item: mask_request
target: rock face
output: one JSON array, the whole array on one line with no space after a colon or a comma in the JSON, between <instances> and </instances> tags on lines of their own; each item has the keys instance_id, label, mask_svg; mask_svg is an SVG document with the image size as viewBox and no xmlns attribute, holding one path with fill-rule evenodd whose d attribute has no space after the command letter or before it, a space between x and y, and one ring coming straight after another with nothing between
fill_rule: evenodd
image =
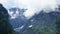
<instances>
[{"instance_id":1,"label":"rock face","mask_svg":"<svg viewBox=\"0 0 60 34\"><path fill-rule=\"evenodd\" d=\"M7 11L2 5L1 3L0 6L0 34L12 34L12 30L13 32L11 24L9 22L9 18L8 20L9 16Z\"/></svg>"},{"instance_id":2,"label":"rock face","mask_svg":"<svg viewBox=\"0 0 60 34\"><path fill-rule=\"evenodd\" d=\"M18 17L14 19L11 19L10 21L15 31L16 31L20 34L56 34L56 30L57 32L57 34L59 34L59 33L60 29L59 31L60 27L60 9L57 10L59 11L55 10L57 11L52 11L48 13L45 13L44 10L40 11L41 12L37 15L35 14L32 18L28 20L22 15L23 11L17 8L11 8L13 9L9 9L11 10L15 13L14 14L16 13L16 9L20 10L19 11Z\"/></svg>"},{"instance_id":3,"label":"rock face","mask_svg":"<svg viewBox=\"0 0 60 34\"><path fill-rule=\"evenodd\" d=\"M59 29L60 27L59 27L60 25L59 25L60 24L59 20L57 18L60 18L60 12L50 12L50 13L43 13L43 12L39 13L38 15L36 15L30 19L31 22L30 23L28 21L29 25L23 27L26 27L25 29L23 28L20 30L20 34L56 34L56 31L59 31ZM33 25L31 27L28 27L29 25ZM58 22L58 24L56 24ZM56 22L56 21L58 21ZM56 27L58 27L56 28ZM17 30L19 30L17 29ZM57 29L57 30L56 30ZM23 31L22 31L23 30Z\"/></svg>"},{"instance_id":4,"label":"rock face","mask_svg":"<svg viewBox=\"0 0 60 34\"><path fill-rule=\"evenodd\" d=\"M32 17L30 20L27 20L31 22L28 22L28 24L26 24L27 26L25 26L21 29L21 26L20 29L18 28L16 29L20 34L56 34L57 31L58 34L60 34L59 31L60 31L59 28L60 28L60 12L57 11L54 11L54 12L51 11L50 13L45 13L43 11L38 14L39 14ZM30 25L32 25L31 27ZM29 28L28 26L30 26ZM21 29L21 30L20 30ZM19 31L20 30L20 31Z\"/></svg>"},{"instance_id":5,"label":"rock face","mask_svg":"<svg viewBox=\"0 0 60 34\"><path fill-rule=\"evenodd\" d=\"M25 9L21 9L16 7L14 8L9 9L10 12L14 12L11 14L9 14L13 16L10 16L10 23L12 24L13 28L16 28L21 27L21 26L26 24L27 23L27 19L23 16L23 12L27 10ZM13 19L11 19L11 17L16 17ZM17 16L14 16L15 15Z\"/></svg>"}]
</instances>

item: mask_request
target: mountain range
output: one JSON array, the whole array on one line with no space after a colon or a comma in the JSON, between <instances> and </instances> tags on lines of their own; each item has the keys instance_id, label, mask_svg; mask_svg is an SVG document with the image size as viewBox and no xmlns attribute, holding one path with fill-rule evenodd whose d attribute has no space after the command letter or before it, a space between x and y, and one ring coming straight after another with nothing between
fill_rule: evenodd
<instances>
[{"instance_id":1,"label":"mountain range","mask_svg":"<svg viewBox=\"0 0 60 34\"><path fill-rule=\"evenodd\" d=\"M46 13L42 10L38 15L36 13L31 19L27 20L26 18L23 14L24 11L25 13L25 9L22 10L22 9L16 8L13 8L9 9L9 11L13 11L15 15L17 10L18 9L19 14L18 17L17 17L14 19L10 19L10 23L11 23L15 31L16 31L20 34L37 34L35 33L40 34L48 34L46 33L50 34L49 33L53 34L54 33L55 34L56 28L56 19L59 18L60 18L60 10L56 11L52 11L48 13Z\"/></svg>"}]
</instances>

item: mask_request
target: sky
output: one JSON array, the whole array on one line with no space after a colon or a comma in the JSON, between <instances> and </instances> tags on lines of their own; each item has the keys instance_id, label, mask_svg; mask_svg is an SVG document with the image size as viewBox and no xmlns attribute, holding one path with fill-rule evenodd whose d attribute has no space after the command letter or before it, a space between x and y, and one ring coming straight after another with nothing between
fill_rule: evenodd
<instances>
[{"instance_id":1,"label":"sky","mask_svg":"<svg viewBox=\"0 0 60 34\"><path fill-rule=\"evenodd\" d=\"M0 3L4 4L3 5L7 10L12 7L16 7L28 9L28 10L23 13L24 16L28 19L30 19L33 15L37 14L43 9L48 10L46 9L50 10L49 9L53 10L57 7L58 3L60 6L60 2L59 4L60 0L0 0ZM50 11L44 11L48 13ZM47 9L47 7L48 7L48 8Z\"/></svg>"}]
</instances>

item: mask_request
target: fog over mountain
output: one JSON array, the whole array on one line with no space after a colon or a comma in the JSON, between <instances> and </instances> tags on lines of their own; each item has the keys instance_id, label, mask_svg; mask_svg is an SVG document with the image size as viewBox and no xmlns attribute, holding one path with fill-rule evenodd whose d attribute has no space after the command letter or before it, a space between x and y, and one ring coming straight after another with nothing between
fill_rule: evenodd
<instances>
[{"instance_id":1,"label":"fog over mountain","mask_svg":"<svg viewBox=\"0 0 60 34\"><path fill-rule=\"evenodd\" d=\"M59 1L60 3L60 0L0 0L0 4L1 2L7 10L8 9L12 7L15 7L16 5L16 7L28 9L29 10L25 11L23 15L28 19L30 19L33 15L38 14L42 9L46 10L44 9L52 10L56 10L54 9L59 7L56 5L60 5ZM44 11L48 13L50 11ZM47 7L48 7L48 8L47 9Z\"/></svg>"}]
</instances>

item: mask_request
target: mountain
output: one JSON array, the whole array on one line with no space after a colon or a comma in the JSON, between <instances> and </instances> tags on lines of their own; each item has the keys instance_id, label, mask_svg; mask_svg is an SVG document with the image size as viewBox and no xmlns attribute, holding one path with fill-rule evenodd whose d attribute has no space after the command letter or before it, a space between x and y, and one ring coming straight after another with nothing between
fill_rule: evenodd
<instances>
[{"instance_id":1,"label":"mountain","mask_svg":"<svg viewBox=\"0 0 60 34\"><path fill-rule=\"evenodd\" d=\"M15 31L19 32L19 34L55 34L57 33L55 32L60 30L58 29L60 25L56 23L58 22L59 24L58 20L59 22L60 16L60 10L50 11L52 12L46 13L45 13L43 9L38 15L36 14L30 19L28 20L22 15L24 11L20 11L18 12L23 12L19 14L17 18L13 19L10 19L10 21ZM16 13L15 11L16 9L13 11ZM19 15L20 15L20 16L19 17ZM57 30L56 31L56 29L57 29Z\"/></svg>"},{"instance_id":2,"label":"mountain","mask_svg":"<svg viewBox=\"0 0 60 34\"><path fill-rule=\"evenodd\" d=\"M57 30L55 30L59 28L55 28L59 26L55 23L58 23L55 21L59 20L57 19L60 18L60 12L54 11L53 13L52 11L48 13L44 13L43 11L41 12L37 15L34 16L29 20L30 22L31 23L27 22L30 24L26 27L25 25L26 28L24 30L24 28L18 32L20 32L20 34L55 34ZM33 25L31 27L27 27L30 25ZM19 30L19 29L18 28L18 30ZM23 31L22 32L22 30L23 30Z\"/></svg>"},{"instance_id":3,"label":"mountain","mask_svg":"<svg viewBox=\"0 0 60 34\"><path fill-rule=\"evenodd\" d=\"M21 26L26 24L28 20L23 16L23 12L27 11L26 10L26 9L14 8L9 9L10 12L13 12L12 15L11 17L10 15L10 23L12 24L13 28L16 28L21 27ZM11 19L12 16L15 17L14 19ZM15 15L17 16L14 16Z\"/></svg>"},{"instance_id":4,"label":"mountain","mask_svg":"<svg viewBox=\"0 0 60 34\"><path fill-rule=\"evenodd\" d=\"M9 21L9 15L6 9L6 7L5 9L1 3L0 5L0 34L15 34L13 33L17 34L13 29Z\"/></svg>"},{"instance_id":5,"label":"mountain","mask_svg":"<svg viewBox=\"0 0 60 34\"><path fill-rule=\"evenodd\" d=\"M25 31L24 30L22 34L26 33L26 34L30 33L31 34L56 34L56 30L57 32L56 27L58 30L57 26L58 28L60 25L56 24L58 22L55 22L59 20L60 22L59 17L60 19L60 12L54 11L53 13L52 11L48 13L44 13L43 11L41 12L37 15L33 16L30 20L32 22L31 25L33 25L32 28L30 28L28 27Z\"/></svg>"}]
</instances>

